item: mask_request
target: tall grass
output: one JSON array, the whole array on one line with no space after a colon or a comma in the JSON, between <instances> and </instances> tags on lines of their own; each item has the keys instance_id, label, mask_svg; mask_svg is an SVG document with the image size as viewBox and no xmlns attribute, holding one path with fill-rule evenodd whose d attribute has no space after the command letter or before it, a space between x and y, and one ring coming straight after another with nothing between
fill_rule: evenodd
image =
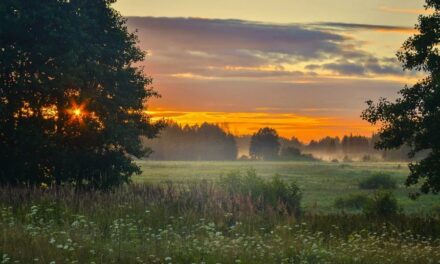
<instances>
[{"instance_id":1,"label":"tall grass","mask_svg":"<svg viewBox=\"0 0 440 264\"><path fill-rule=\"evenodd\" d=\"M166 183L153 185L130 185L110 192L92 191L75 191L67 187L45 190L35 189L0 188L0 228L1 232L0 259L1 263L437 263L440 259L440 222L435 218L397 214L387 220L355 214L316 215L305 212L298 214L287 209L286 200L278 199L276 203L262 202L264 197L241 191L231 191L232 186L225 181L217 183L202 181L183 184ZM274 188L271 181L266 181L261 188Z\"/></svg>"}]
</instances>

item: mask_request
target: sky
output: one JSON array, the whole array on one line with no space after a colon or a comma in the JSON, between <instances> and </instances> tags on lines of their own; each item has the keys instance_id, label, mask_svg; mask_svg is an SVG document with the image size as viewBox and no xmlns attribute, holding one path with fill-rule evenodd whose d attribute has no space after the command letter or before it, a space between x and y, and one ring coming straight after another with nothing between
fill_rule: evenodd
<instances>
[{"instance_id":1,"label":"sky","mask_svg":"<svg viewBox=\"0 0 440 264\"><path fill-rule=\"evenodd\" d=\"M113 7L128 18L129 31L137 30L139 45L147 54L146 60L141 64L146 74L153 78L154 88L161 94L161 98L151 100L147 109L154 119L167 118L183 124L220 123L236 134L250 134L265 126L274 127L282 137L294 136L305 142L327 136L340 136L350 133L369 136L377 129L359 118L367 99L376 100L381 97L392 99L396 98L398 90L415 82L423 76L419 73L403 71L395 55L405 40L415 32L414 28L419 14L426 13L421 0L240 0L213 1L209 0L119 0Z\"/></svg>"}]
</instances>

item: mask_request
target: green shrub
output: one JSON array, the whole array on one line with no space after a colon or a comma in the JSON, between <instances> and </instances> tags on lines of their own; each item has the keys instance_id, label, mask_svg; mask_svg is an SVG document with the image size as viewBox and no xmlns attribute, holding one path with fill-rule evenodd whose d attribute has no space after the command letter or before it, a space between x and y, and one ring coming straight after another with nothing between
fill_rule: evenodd
<instances>
[{"instance_id":1,"label":"green shrub","mask_svg":"<svg viewBox=\"0 0 440 264\"><path fill-rule=\"evenodd\" d=\"M390 175L383 173L376 173L367 178L360 181L359 186L360 189L395 189L397 186L396 180L391 177Z\"/></svg>"},{"instance_id":2,"label":"green shrub","mask_svg":"<svg viewBox=\"0 0 440 264\"><path fill-rule=\"evenodd\" d=\"M269 180L265 180L258 176L256 174L255 170L248 170L244 176L237 172L232 172L225 177L221 177L219 183L224 191L225 190L230 195L241 195L250 197L252 200L260 203L262 207L269 206L273 208L277 208L281 213L285 209L289 214L300 215L300 205L302 197L301 191L295 182L287 182L281 179L280 175L276 175Z\"/></svg>"},{"instance_id":3,"label":"green shrub","mask_svg":"<svg viewBox=\"0 0 440 264\"><path fill-rule=\"evenodd\" d=\"M351 194L345 197L340 197L335 200L334 206L338 209L344 209L359 210L363 208L364 208L365 204L369 202L370 198L365 195L361 194Z\"/></svg>"},{"instance_id":4,"label":"green shrub","mask_svg":"<svg viewBox=\"0 0 440 264\"><path fill-rule=\"evenodd\" d=\"M295 182L287 182L283 181L279 175L275 175L270 181L266 183L266 187L264 190L264 194L269 200L270 204L275 205L282 203L286 208L289 213L293 213L295 215L300 215L300 204L302 197L301 191Z\"/></svg>"},{"instance_id":5,"label":"green shrub","mask_svg":"<svg viewBox=\"0 0 440 264\"><path fill-rule=\"evenodd\" d=\"M440 216L440 203L436 203L432 205L432 214L436 216Z\"/></svg>"},{"instance_id":6,"label":"green shrub","mask_svg":"<svg viewBox=\"0 0 440 264\"><path fill-rule=\"evenodd\" d=\"M363 212L368 216L373 217L386 218L394 216L398 213L399 209L397 200L391 192L383 191L379 191L374 194L373 199L371 199L364 205Z\"/></svg>"},{"instance_id":7,"label":"green shrub","mask_svg":"<svg viewBox=\"0 0 440 264\"><path fill-rule=\"evenodd\" d=\"M301 153L301 152L298 148L292 147L282 148L279 158L279 160L288 161L318 161L320 160L316 158L311 154L307 154Z\"/></svg>"}]
</instances>

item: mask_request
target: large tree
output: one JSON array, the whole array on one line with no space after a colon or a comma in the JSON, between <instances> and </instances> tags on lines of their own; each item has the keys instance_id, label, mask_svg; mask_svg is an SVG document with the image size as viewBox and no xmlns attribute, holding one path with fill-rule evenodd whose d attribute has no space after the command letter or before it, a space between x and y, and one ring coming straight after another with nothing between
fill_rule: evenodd
<instances>
[{"instance_id":1,"label":"large tree","mask_svg":"<svg viewBox=\"0 0 440 264\"><path fill-rule=\"evenodd\" d=\"M154 137L162 125L152 124L144 111L146 99L157 94L150 88L151 80L143 74L143 70L133 66L144 59L144 54L137 46L137 37L126 29L124 18L110 6L115 0L45 0L41 1L1 0L0 8L0 183L16 185L23 184L31 185L43 183L50 184L73 184L78 186L107 187L127 182L133 173L139 173L140 169L129 156L141 157L145 152L140 143L140 136Z\"/></svg>"},{"instance_id":2,"label":"large tree","mask_svg":"<svg viewBox=\"0 0 440 264\"><path fill-rule=\"evenodd\" d=\"M411 87L406 87L399 92L399 98L392 103L383 98L376 103L368 101L368 108L363 113L363 118L371 123L382 125L379 134L380 139L375 146L381 149L393 149L405 146L410 148L409 157L421 152L428 152L427 157L417 162L409 164L410 172L406 182L407 185L421 184L420 191L424 193L438 193L440 189L440 53L439 49L440 35L440 0L427 0L425 7L434 10L432 14L419 16L419 22L416 28L419 32L408 39L398 53L398 58L403 64L404 69L409 70L421 71L428 76Z\"/></svg>"},{"instance_id":3,"label":"large tree","mask_svg":"<svg viewBox=\"0 0 440 264\"><path fill-rule=\"evenodd\" d=\"M262 128L257 132L252 135L250 143L250 148L249 153L253 159L272 160L277 158L279 153L280 147L279 137L277 132L274 129L267 127Z\"/></svg>"}]
</instances>

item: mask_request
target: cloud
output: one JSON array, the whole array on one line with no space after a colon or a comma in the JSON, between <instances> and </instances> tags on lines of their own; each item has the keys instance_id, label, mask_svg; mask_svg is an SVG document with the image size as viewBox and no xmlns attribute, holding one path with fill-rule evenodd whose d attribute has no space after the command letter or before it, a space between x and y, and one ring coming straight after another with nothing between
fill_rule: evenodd
<instances>
[{"instance_id":1,"label":"cloud","mask_svg":"<svg viewBox=\"0 0 440 264\"><path fill-rule=\"evenodd\" d=\"M399 65L397 59L391 58L385 58L379 59L372 56L368 56L370 57L354 60L339 60L335 62L320 65L312 64L307 66L308 69L313 69L315 70L319 68L329 70L341 75L350 75L348 76L356 75L360 76L375 75L398 75L400 76L405 75L405 73ZM416 74L414 73L408 72L407 74Z\"/></svg>"},{"instance_id":2,"label":"cloud","mask_svg":"<svg viewBox=\"0 0 440 264\"><path fill-rule=\"evenodd\" d=\"M385 25L363 24L352 23L330 22L324 22L320 23L315 23L310 25L312 25L320 27L337 29L352 30L371 30L379 32L385 32L406 33L411 33L415 32L415 29L410 27L395 26Z\"/></svg>"},{"instance_id":3,"label":"cloud","mask_svg":"<svg viewBox=\"0 0 440 264\"><path fill-rule=\"evenodd\" d=\"M340 63L329 63L322 65L322 68L326 69L331 70L340 74L351 75L363 75L366 73L366 69L362 66L354 63L348 62L344 62Z\"/></svg>"},{"instance_id":4,"label":"cloud","mask_svg":"<svg viewBox=\"0 0 440 264\"><path fill-rule=\"evenodd\" d=\"M127 24L131 30L137 29L142 49L150 51L151 56L148 57L147 71L154 76L164 75L185 78L203 79L226 78L292 78L304 75L316 76L312 70L303 72L299 69L285 69L285 65L291 65L301 62L313 60L323 60L330 57L341 56L362 56L362 52L347 45L349 38L335 33L313 29L308 26L297 24L288 25L282 24L268 24L238 20L230 20L186 18L134 17L130 17Z\"/></svg>"},{"instance_id":5,"label":"cloud","mask_svg":"<svg viewBox=\"0 0 440 264\"><path fill-rule=\"evenodd\" d=\"M372 51L368 51L367 44L357 39L356 31L366 30L371 31L383 30L394 31L407 29L400 27L342 23L290 24L261 23L250 21L190 18L135 17L128 17L128 26L131 31L138 30L139 44L142 49L148 51L149 55L143 65L147 74L153 77L155 87L163 97L149 102L149 109L154 118L167 117L185 123L208 121L213 122L229 122L244 133L252 132L254 127L259 127L270 123L279 128L281 133L292 135L303 129L308 130L303 135L304 139L325 133L330 135L339 129L341 134L347 126L355 127L357 121L350 124L347 120L358 120L366 100L382 97L395 98L399 90L407 80L401 69L399 62L395 58L380 57ZM327 129L326 121L321 118L336 116L343 119L338 128ZM312 131L309 126L315 121L320 124ZM301 117L307 117L306 124L300 126Z\"/></svg>"},{"instance_id":6,"label":"cloud","mask_svg":"<svg viewBox=\"0 0 440 264\"><path fill-rule=\"evenodd\" d=\"M319 77L319 70L328 70L342 75L353 76L401 74L399 62L378 58L360 48L359 41L340 33L340 30L386 30L390 31L407 30L407 28L391 26L344 23L286 24L278 24L254 22L249 21L193 18L141 17L128 17L128 25L131 30L137 29L142 49L150 51L146 66L147 71L155 77L166 76L173 78L188 79L203 81L225 79L260 79L277 80L281 82L309 82L305 78Z\"/></svg>"},{"instance_id":7,"label":"cloud","mask_svg":"<svg viewBox=\"0 0 440 264\"><path fill-rule=\"evenodd\" d=\"M215 52L227 56L249 56L244 51L257 51L267 53L284 54L293 55L301 58L320 57L324 53L336 52L340 50L339 45L346 38L337 34L317 30L309 29L300 25L288 25L268 24L238 20L200 19L202 18L168 18L146 17L130 17L127 24L131 27L138 28L140 37L145 39L148 44L156 48L172 50L176 48L185 47L190 50L206 52L210 53Z\"/></svg>"}]
</instances>

